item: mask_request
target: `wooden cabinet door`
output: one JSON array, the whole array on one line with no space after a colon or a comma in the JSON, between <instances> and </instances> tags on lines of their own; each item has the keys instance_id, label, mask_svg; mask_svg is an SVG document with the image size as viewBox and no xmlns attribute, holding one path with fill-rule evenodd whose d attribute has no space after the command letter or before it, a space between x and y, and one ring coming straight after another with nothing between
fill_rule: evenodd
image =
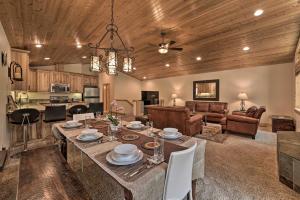
<instances>
[{"instance_id":1,"label":"wooden cabinet door","mask_svg":"<svg viewBox=\"0 0 300 200\"><path fill-rule=\"evenodd\" d=\"M29 91L36 92L37 90L37 71L35 70L28 70L27 83L27 90Z\"/></svg>"},{"instance_id":2,"label":"wooden cabinet door","mask_svg":"<svg viewBox=\"0 0 300 200\"><path fill-rule=\"evenodd\" d=\"M11 86L11 90L19 90L26 91L27 89L27 79L29 68L29 55L28 53L16 50L12 50L11 53L11 61L13 61L19 64L22 68L22 75L23 81L14 81L14 82Z\"/></svg>"},{"instance_id":3,"label":"wooden cabinet door","mask_svg":"<svg viewBox=\"0 0 300 200\"><path fill-rule=\"evenodd\" d=\"M50 71L46 71L38 70L37 73L37 91L40 92L49 92L50 90Z\"/></svg>"},{"instance_id":4,"label":"wooden cabinet door","mask_svg":"<svg viewBox=\"0 0 300 200\"><path fill-rule=\"evenodd\" d=\"M98 86L98 77L94 76L90 76L90 82L91 86Z\"/></svg>"},{"instance_id":5,"label":"wooden cabinet door","mask_svg":"<svg viewBox=\"0 0 300 200\"><path fill-rule=\"evenodd\" d=\"M82 83L83 81L83 86L90 86L91 84L90 76L84 75L83 75L82 79L83 79Z\"/></svg>"},{"instance_id":6,"label":"wooden cabinet door","mask_svg":"<svg viewBox=\"0 0 300 200\"><path fill-rule=\"evenodd\" d=\"M82 76L80 75L73 74L68 78L70 78L70 82L71 92L77 92L82 93L83 91L82 80Z\"/></svg>"},{"instance_id":7,"label":"wooden cabinet door","mask_svg":"<svg viewBox=\"0 0 300 200\"><path fill-rule=\"evenodd\" d=\"M49 79L51 85L52 82L53 83L61 83L61 77L60 72L56 71L51 71L50 74L50 81Z\"/></svg>"},{"instance_id":8,"label":"wooden cabinet door","mask_svg":"<svg viewBox=\"0 0 300 200\"><path fill-rule=\"evenodd\" d=\"M70 79L70 73L60 72L60 79L61 83L66 84L70 84L71 80Z\"/></svg>"}]
</instances>

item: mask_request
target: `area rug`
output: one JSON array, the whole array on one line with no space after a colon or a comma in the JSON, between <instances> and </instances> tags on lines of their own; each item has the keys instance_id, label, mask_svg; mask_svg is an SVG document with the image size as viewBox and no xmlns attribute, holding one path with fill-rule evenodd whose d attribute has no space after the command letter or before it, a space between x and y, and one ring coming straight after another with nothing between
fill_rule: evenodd
<instances>
[{"instance_id":1,"label":"area rug","mask_svg":"<svg viewBox=\"0 0 300 200\"><path fill-rule=\"evenodd\" d=\"M200 192L199 190L195 199L200 200L300 200L300 195L283 184L278 179L278 175L276 146L259 142L248 137L229 134L225 142L221 144L214 142L208 141L206 146L205 163L205 177L203 183L199 183Z\"/></svg>"},{"instance_id":2,"label":"area rug","mask_svg":"<svg viewBox=\"0 0 300 200\"><path fill-rule=\"evenodd\" d=\"M221 134L210 135L202 134L197 134L193 137L196 137L202 139L208 140L218 143L222 143L227 139L228 135L229 134L224 133L226 134L219 133Z\"/></svg>"}]
</instances>

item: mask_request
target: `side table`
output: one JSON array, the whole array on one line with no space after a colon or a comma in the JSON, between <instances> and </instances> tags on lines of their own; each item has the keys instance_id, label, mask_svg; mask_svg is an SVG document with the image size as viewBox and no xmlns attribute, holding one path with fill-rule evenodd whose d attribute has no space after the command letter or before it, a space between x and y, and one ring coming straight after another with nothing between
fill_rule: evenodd
<instances>
[{"instance_id":1,"label":"side table","mask_svg":"<svg viewBox=\"0 0 300 200\"><path fill-rule=\"evenodd\" d=\"M283 131L295 131L295 121L292 117L288 116L278 115L273 115L272 118L272 132Z\"/></svg>"}]
</instances>

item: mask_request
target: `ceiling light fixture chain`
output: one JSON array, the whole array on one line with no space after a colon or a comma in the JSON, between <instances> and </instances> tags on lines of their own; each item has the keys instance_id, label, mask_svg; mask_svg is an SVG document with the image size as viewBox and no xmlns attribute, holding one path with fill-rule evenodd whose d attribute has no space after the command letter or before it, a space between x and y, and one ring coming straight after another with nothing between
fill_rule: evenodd
<instances>
[{"instance_id":1,"label":"ceiling light fixture chain","mask_svg":"<svg viewBox=\"0 0 300 200\"><path fill-rule=\"evenodd\" d=\"M97 54L97 50L101 50L104 51L104 55L106 56L106 72L110 75L117 75L117 70L122 62L118 61L120 57L123 57L123 71L126 72L132 72L133 70L133 56L132 56L134 49L133 47L127 48L121 37L118 32L118 28L114 21L114 0L111 0L111 17L110 24L107 25L105 34L101 37L100 41L94 45L91 43L87 44L91 48L96 49L96 55L92 56L93 57L99 56ZM104 40L107 36L109 34L110 43L110 47L102 47L101 45ZM121 48L116 48L114 47L115 43L115 38L117 38L120 42L122 46ZM96 68L98 67L95 67L91 66L91 69ZM91 61L91 65L93 65L94 61ZM102 67L99 67L101 68L101 69L97 71L102 71ZM102 57L100 61L104 61L102 59Z\"/></svg>"}]
</instances>

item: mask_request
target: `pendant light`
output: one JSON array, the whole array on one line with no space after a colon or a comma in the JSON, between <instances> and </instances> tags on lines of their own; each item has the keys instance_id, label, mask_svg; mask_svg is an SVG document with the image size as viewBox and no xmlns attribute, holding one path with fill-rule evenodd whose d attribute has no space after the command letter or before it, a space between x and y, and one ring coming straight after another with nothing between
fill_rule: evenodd
<instances>
[{"instance_id":1,"label":"pendant light","mask_svg":"<svg viewBox=\"0 0 300 200\"><path fill-rule=\"evenodd\" d=\"M124 72L128 73L134 71L132 70L133 66L132 57L129 57L129 54L133 52L134 48L133 47L127 48L124 43L118 32L118 28L116 24L114 22L114 0L111 0L111 19L110 23L106 26L106 32L101 38L99 42L95 44L90 43L87 45L91 48L104 52L105 56L107 56L103 59L106 61L105 66L106 73L109 75L117 75L118 68ZM102 43L107 36L109 36L110 42L110 47L102 47ZM115 40L119 40L122 46L123 47L119 48L114 47L115 41ZM118 62L119 56L121 57L123 53L125 56L123 62ZM99 59L99 65L95 64L95 68L99 67L100 71L101 71L101 59ZM91 64L94 63L92 60ZM123 64L122 68L120 66ZM91 68L94 68L94 67L91 66Z\"/></svg>"}]
</instances>

